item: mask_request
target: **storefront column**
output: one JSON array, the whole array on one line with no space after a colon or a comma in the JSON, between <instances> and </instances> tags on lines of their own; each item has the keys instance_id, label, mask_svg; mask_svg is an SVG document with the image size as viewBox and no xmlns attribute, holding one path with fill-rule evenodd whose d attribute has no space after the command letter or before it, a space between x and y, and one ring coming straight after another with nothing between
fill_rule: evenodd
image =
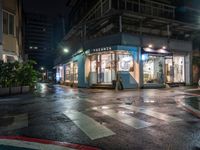
<instances>
[{"instance_id":1,"label":"storefront column","mask_svg":"<svg viewBox=\"0 0 200 150\"><path fill-rule=\"evenodd\" d=\"M190 61L192 61L191 57L191 53L189 52L185 57L185 75L186 85L191 85L192 73L192 68L191 70L192 66L192 62Z\"/></svg>"},{"instance_id":2,"label":"storefront column","mask_svg":"<svg viewBox=\"0 0 200 150\"><path fill-rule=\"evenodd\" d=\"M64 84L66 80L66 65L63 65L64 73Z\"/></svg>"},{"instance_id":3,"label":"storefront column","mask_svg":"<svg viewBox=\"0 0 200 150\"><path fill-rule=\"evenodd\" d=\"M119 16L119 32L122 32L122 27L123 29L122 24L122 16Z\"/></svg>"},{"instance_id":4,"label":"storefront column","mask_svg":"<svg viewBox=\"0 0 200 150\"><path fill-rule=\"evenodd\" d=\"M190 85L192 85L193 81L192 83L193 79L193 75L192 73L193 71L193 67L192 69L193 63L192 64L193 61L192 52L189 53L190 61Z\"/></svg>"},{"instance_id":5,"label":"storefront column","mask_svg":"<svg viewBox=\"0 0 200 150\"><path fill-rule=\"evenodd\" d=\"M163 70L163 82L166 86L166 68L165 61L166 61L164 57Z\"/></svg>"},{"instance_id":6,"label":"storefront column","mask_svg":"<svg viewBox=\"0 0 200 150\"><path fill-rule=\"evenodd\" d=\"M139 63L139 88L142 88L144 83L143 82L143 65L142 54L141 50L142 52L142 48L138 48L139 53L138 51L138 53L139 57L138 55L139 61L138 59Z\"/></svg>"}]
</instances>

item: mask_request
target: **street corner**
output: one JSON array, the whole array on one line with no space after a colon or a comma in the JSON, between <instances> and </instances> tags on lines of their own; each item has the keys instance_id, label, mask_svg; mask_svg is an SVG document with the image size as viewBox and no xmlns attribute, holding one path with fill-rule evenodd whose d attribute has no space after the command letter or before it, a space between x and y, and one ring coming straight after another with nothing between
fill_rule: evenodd
<instances>
[{"instance_id":1,"label":"street corner","mask_svg":"<svg viewBox=\"0 0 200 150\"><path fill-rule=\"evenodd\" d=\"M200 88L191 88L193 89L189 89L185 91L186 93L196 96L200 96Z\"/></svg>"},{"instance_id":2,"label":"street corner","mask_svg":"<svg viewBox=\"0 0 200 150\"><path fill-rule=\"evenodd\" d=\"M32 138L21 136L0 136L0 149L3 150L31 150L35 149L42 150L79 150L100 150L99 148L83 145L78 144L74 144L65 142L54 141L42 139Z\"/></svg>"},{"instance_id":3,"label":"street corner","mask_svg":"<svg viewBox=\"0 0 200 150\"><path fill-rule=\"evenodd\" d=\"M182 96L181 98L177 98L176 101L179 106L186 111L190 113L198 118L200 118L200 105L199 107L200 100L200 96Z\"/></svg>"}]
</instances>

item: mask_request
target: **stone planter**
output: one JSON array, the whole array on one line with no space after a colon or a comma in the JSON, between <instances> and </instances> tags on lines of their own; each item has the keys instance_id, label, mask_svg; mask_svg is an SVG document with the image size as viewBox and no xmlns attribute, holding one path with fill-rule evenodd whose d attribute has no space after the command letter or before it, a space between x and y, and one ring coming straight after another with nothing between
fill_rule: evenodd
<instances>
[{"instance_id":1,"label":"stone planter","mask_svg":"<svg viewBox=\"0 0 200 150\"><path fill-rule=\"evenodd\" d=\"M11 95L14 94L20 94L21 92L21 87L11 87Z\"/></svg>"},{"instance_id":2,"label":"stone planter","mask_svg":"<svg viewBox=\"0 0 200 150\"><path fill-rule=\"evenodd\" d=\"M0 96L7 95L9 95L9 88L0 88Z\"/></svg>"},{"instance_id":3,"label":"stone planter","mask_svg":"<svg viewBox=\"0 0 200 150\"><path fill-rule=\"evenodd\" d=\"M23 87L20 86L18 87L4 88L0 88L0 96L13 95L17 94L21 94L30 92L30 87L28 86L21 86Z\"/></svg>"},{"instance_id":4,"label":"stone planter","mask_svg":"<svg viewBox=\"0 0 200 150\"><path fill-rule=\"evenodd\" d=\"M30 92L30 87L28 86L23 86L22 89L22 93L26 93Z\"/></svg>"}]
</instances>

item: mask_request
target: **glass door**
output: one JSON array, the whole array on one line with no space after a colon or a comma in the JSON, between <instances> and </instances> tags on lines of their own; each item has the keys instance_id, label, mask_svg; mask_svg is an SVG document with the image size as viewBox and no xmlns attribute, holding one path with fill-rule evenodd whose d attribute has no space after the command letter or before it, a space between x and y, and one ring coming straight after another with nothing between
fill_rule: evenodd
<instances>
[{"instance_id":1,"label":"glass door","mask_svg":"<svg viewBox=\"0 0 200 150\"><path fill-rule=\"evenodd\" d=\"M173 63L172 58L168 58L166 59L165 60L165 76L166 74L165 79L166 83L170 83L174 82L174 72L173 65L172 61Z\"/></svg>"},{"instance_id":2,"label":"glass door","mask_svg":"<svg viewBox=\"0 0 200 150\"><path fill-rule=\"evenodd\" d=\"M112 53L108 54L97 54L96 65L97 81L98 84L110 84L113 82L111 81L115 79L115 54L111 54Z\"/></svg>"},{"instance_id":3,"label":"glass door","mask_svg":"<svg viewBox=\"0 0 200 150\"><path fill-rule=\"evenodd\" d=\"M173 58L169 58L165 59L165 67L166 81L167 83L171 83L175 82L177 83L181 83L185 82L185 71L184 60L184 56L174 56Z\"/></svg>"},{"instance_id":4,"label":"glass door","mask_svg":"<svg viewBox=\"0 0 200 150\"><path fill-rule=\"evenodd\" d=\"M185 71L184 60L184 56L174 56L173 60L174 62L174 82L181 82L179 83L184 82L185 82Z\"/></svg>"},{"instance_id":5,"label":"glass door","mask_svg":"<svg viewBox=\"0 0 200 150\"><path fill-rule=\"evenodd\" d=\"M111 54L102 54L101 57L101 83L110 84L112 82L111 75L111 68L112 70L111 65Z\"/></svg>"}]
</instances>

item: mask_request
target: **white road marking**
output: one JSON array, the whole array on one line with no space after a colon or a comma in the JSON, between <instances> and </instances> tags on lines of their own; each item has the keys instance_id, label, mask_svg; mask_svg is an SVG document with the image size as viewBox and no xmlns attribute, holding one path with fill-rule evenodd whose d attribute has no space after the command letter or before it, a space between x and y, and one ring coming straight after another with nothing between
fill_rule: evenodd
<instances>
[{"instance_id":1,"label":"white road marking","mask_svg":"<svg viewBox=\"0 0 200 150\"><path fill-rule=\"evenodd\" d=\"M70 118L73 122L77 126L92 140L98 139L100 138L107 137L113 135L115 135L115 133L109 129L99 123L90 117L80 112L75 110L70 110L72 111L68 111L64 112L65 115Z\"/></svg>"},{"instance_id":2,"label":"white road marking","mask_svg":"<svg viewBox=\"0 0 200 150\"><path fill-rule=\"evenodd\" d=\"M6 101L10 102L18 100L21 100L18 98L0 98L0 102Z\"/></svg>"},{"instance_id":3,"label":"white road marking","mask_svg":"<svg viewBox=\"0 0 200 150\"><path fill-rule=\"evenodd\" d=\"M13 130L20 129L26 127L28 127L28 114L19 114L21 115L9 116L3 117L6 118L14 117L14 119L13 123L5 127L1 127L0 130Z\"/></svg>"},{"instance_id":4,"label":"white road marking","mask_svg":"<svg viewBox=\"0 0 200 150\"><path fill-rule=\"evenodd\" d=\"M173 122L182 121L182 119L176 117L170 116L166 114L154 111L147 108L142 108L130 105L118 105L121 107L134 111L139 112L152 117L168 122L168 123Z\"/></svg>"},{"instance_id":5,"label":"white road marking","mask_svg":"<svg viewBox=\"0 0 200 150\"><path fill-rule=\"evenodd\" d=\"M123 112L117 112L113 110L112 110L108 108L112 105L107 105L109 106L104 106L100 107L104 109L98 109L98 107L95 107L94 111L95 110L99 112L103 113L103 114L115 119L122 123L132 127L136 129L139 129L151 126L154 124L147 122L146 122L142 120L138 119L126 114L122 111Z\"/></svg>"},{"instance_id":6,"label":"white road marking","mask_svg":"<svg viewBox=\"0 0 200 150\"><path fill-rule=\"evenodd\" d=\"M26 148L38 150L75 150L73 149L61 146L49 144L45 144L32 142L22 141L16 140L0 139L0 145L8 146L12 146L20 148Z\"/></svg>"}]
</instances>

